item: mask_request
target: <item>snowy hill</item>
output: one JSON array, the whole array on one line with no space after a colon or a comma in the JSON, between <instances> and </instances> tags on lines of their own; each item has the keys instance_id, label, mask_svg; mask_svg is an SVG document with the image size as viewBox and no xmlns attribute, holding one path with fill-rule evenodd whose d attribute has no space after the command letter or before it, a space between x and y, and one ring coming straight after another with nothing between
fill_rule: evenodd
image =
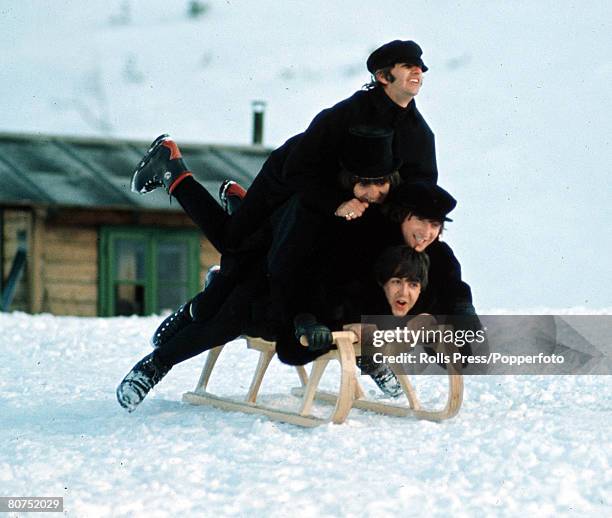
<instances>
[{"instance_id":1,"label":"snowy hill","mask_svg":"<svg viewBox=\"0 0 612 518\"><path fill-rule=\"evenodd\" d=\"M474 376L466 378L465 402L458 416L441 424L353 411L346 424L307 429L271 422L259 417L181 404L180 395L195 386L203 361L203 356L176 366L133 414L127 414L115 401L114 388L134 362L147 352L149 335L158 323L158 317L96 319L0 313L0 416L0 495L63 496L66 517L252 516L261 517L372 516L610 516L611 454L609 424L612 417L612 394L607 376ZM218 394L244 395L256 357L237 340L221 356L210 385ZM298 382L294 370L274 360L262 389L263 400L277 404L292 403L285 391ZM426 403L440 403L446 380L428 375L415 381ZM327 372L321 384L333 389L333 377ZM366 390L376 390L370 379L361 378Z\"/></svg>"},{"instance_id":2,"label":"snowy hill","mask_svg":"<svg viewBox=\"0 0 612 518\"><path fill-rule=\"evenodd\" d=\"M348 96L368 80L364 59L373 48L394 38L413 38L424 47L424 58L430 69L417 103L436 134L440 180L460 201L445 237L457 252L479 307L585 307L593 310L611 306L609 258L612 254L608 228L612 224L609 181L611 161L609 132L612 32L609 2L532 1L467 2L343 1L207 1L208 9L197 19L186 17L188 1L115 1L82 3L72 0L45 2L5 0L0 8L0 44L4 51L0 88L0 131L111 135L151 139L167 129L181 141L248 143L250 136L250 102L257 99L267 101L265 142L274 146L305 127L318 111Z\"/></svg>"}]
</instances>

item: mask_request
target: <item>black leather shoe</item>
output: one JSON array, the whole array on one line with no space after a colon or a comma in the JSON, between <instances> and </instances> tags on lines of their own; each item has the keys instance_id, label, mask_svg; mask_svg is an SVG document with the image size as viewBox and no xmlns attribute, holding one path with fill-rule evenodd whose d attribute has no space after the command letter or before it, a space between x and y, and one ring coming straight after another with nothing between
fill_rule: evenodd
<instances>
[{"instance_id":1,"label":"black leather shoe","mask_svg":"<svg viewBox=\"0 0 612 518\"><path fill-rule=\"evenodd\" d=\"M191 174L188 170L178 147L168 134L163 134L155 139L135 170L132 177L131 186L131 190L138 193L145 194L154 190L160 187L164 187L169 194L172 190L172 186L178 179Z\"/></svg>"}]
</instances>

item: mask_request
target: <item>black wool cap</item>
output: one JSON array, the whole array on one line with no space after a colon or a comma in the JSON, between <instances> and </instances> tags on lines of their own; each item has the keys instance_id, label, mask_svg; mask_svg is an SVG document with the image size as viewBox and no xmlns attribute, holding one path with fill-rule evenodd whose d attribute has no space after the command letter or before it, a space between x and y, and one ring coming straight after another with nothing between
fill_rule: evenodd
<instances>
[{"instance_id":1,"label":"black wool cap","mask_svg":"<svg viewBox=\"0 0 612 518\"><path fill-rule=\"evenodd\" d=\"M392 66L398 63L403 63L420 66L423 72L427 72L428 68L421 58L422 54L422 50L418 44L413 41L409 40L404 41L400 40L395 40L381 46L373 52L368 58L366 64L368 70L372 75L378 70L388 66Z\"/></svg>"},{"instance_id":2,"label":"black wool cap","mask_svg":"<svg viewBox=\"0 0 612 518\"><path fill-rule=\"evenodd\" d=\"M414 182L402 183L391 192L386 201L389 206L408 210L418 217L441 221L453 221L446 216L456 207L457 201L445 190L437 185L423 181L416 181Z\"/></svg>"}]
</instances>

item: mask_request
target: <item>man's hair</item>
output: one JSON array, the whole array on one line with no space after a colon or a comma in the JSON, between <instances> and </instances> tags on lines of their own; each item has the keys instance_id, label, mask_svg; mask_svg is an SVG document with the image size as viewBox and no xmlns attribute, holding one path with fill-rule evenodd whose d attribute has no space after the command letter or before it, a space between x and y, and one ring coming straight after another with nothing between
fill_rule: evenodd
<instances>
[{"instance_id":1,"label":"man's hair","mask_svg":"<svg viewBox=\"0 0 612 518\"><path fill-rule=\"evenodd\" d=\"M374 270L376 281L382 286L389 280L394 277L401 278L406 278L411 281L420 283L422 290L426 288L428 281L428 272L430 263L429 258L425 253L416 251L410 247L405 245L401 245L387 248L383 251L375 263Z\"/></svg>"},{"instance_id":2,"label":"man's hair","mask_svg":"<svg viewBox=\"0 0 612 518\"><path fill-rule=\"evenodd\" d=\"M426 220L437 221L441 224L440 231L441 236L445 228L445 223L443 218L434 218L420 214L413 208L398 205L391 203L387 203L382 206L383 213L393 222L401 225L405 219L411 216Z\"/></svg>"},{"instance_id":3,"label":"man's hair","mask_svg":"<svg viewBox=\"0 0 612 518\"><path fill-rule=\"evenodd\" d=\"M342 168L339 174L338 179L341 189L352 192L354 186L358 183L368 184L371 183L383 184L388 180L390 184L390 190L392 189L401 183L401 177L398 171L395 171L391 174L384 177L379 180L378 179L371 181L365 178L362 178L355 174L350 172L343 168Z\"/></svg>"},{"instance_id":4,"label":"man's hair","mask_svg":"<svg viewBox=\"0 0 612 518\"><path fill-rule=\"evenodd\" d=\"M369 90L373 89L379 86L383 86L381 82L378 80L377 75L378 73L382 73L383 77L389 82L391 83L395 81L395 77L391 73L392 68L396 65L391 65L393 66L388 66L380 69L375 72L372 76L370 82L363 85L363 89Z\"/></svg>"}]
</instances>

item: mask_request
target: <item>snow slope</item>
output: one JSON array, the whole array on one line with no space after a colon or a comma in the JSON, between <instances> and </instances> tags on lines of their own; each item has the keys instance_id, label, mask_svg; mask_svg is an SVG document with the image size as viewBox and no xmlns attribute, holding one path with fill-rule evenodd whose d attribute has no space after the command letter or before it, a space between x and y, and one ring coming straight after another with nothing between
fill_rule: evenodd
<instances>
[{"instance_id":1,"label":"snow slope","mask_svg":"<svg viewBox=\"0 0 612 518\"><path fill-rule=\"evenodd\" d=\"M181 141L249 143L251 100L267 100L266 142L274 146L305 127L316 113L352 93L369 79L363 63L371 49L394 38L413 38L422 45L429 70L417 103L436 134L440 182L460 200L446 235L461 261L479 307L585 307L591 310L611 306L609 258L612 250L608 229L612 223L609 182L611 159L609 130L612 71L612 19L609 1L531 0L407 2L403 0L357 1L294 0L290 2L210 0L208 13L196 20L186 18L186 2L112 0L84 3L74 0L47 2L4 0L0 6L0 48L4 49L0 78L0 130L137 137L147 140L169 130Z\"/></svg>"},{"instance_id":2,"label":"snow slope","mask_svg":"<svg viewBox=\"0 0 612 518\"><path fill-rule=\"evenodd\" d=\"M611 442L612 394L609 376L483 376L466 378L465 404L457 418L438 424L353 411L345 426L330 425L311 430L270 422L262 418L182 404L180 394L196 385L203 356L176 366L133 414L126 414L115 401L114 388L129 368L149 350L148 339L160 317L95 319L0 313L0 496L30 495L63 496L66 517L143 516L252 516L256 517L383 516L609 516L612 511L612 446ZM210 387L221 394L245 394L255 357L239 340L222 353ZM262 389L263 399L276 404L291 404L285 390L297 383L296 374L275 360ZM426 401L441 402L442 379L425 377L416 381ZM327 373L322 385L332 388L334 378ZM364 378L365 389L373 391L375 386Z\"/></svg>"}]
</instances>

